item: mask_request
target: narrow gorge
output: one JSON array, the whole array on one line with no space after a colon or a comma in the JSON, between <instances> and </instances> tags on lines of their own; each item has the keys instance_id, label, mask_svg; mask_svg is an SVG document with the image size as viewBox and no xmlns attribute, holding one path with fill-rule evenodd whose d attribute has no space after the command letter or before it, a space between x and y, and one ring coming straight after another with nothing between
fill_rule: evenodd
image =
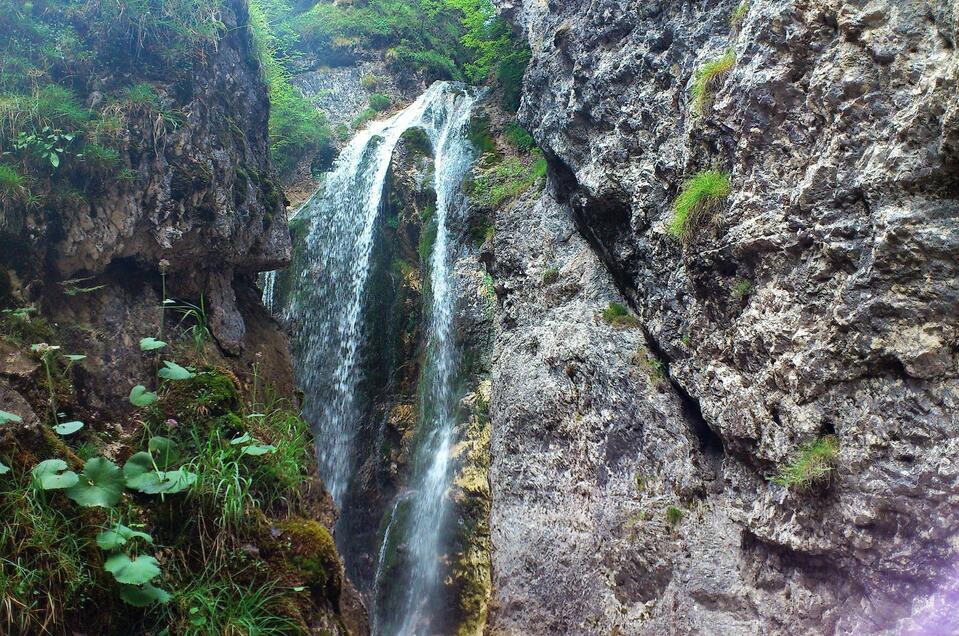
<instances>
[{"instance_id":1,"label":"narrow gorge","mask_svg":"<svg viewBox=\"0 0 959 636\"><path fill-rule=\"evenodd\" d=\"M0 0L0 635L294 636L799 635L959 636L959 5L953 0L689 0L645 3L624 0Z\"/></svg>"}]
</instances>

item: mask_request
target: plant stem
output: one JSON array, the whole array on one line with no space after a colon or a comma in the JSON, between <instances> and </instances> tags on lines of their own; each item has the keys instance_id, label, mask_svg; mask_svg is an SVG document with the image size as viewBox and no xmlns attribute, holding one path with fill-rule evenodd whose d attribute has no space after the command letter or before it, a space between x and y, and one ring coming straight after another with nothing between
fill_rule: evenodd
<instances>
[{"instance_id":1,"label":"plant stem","mask_svg":"<svg viewBox=\"0 0 959 636\"><path fill-rule=\"evenodd\" d=\"M59 424L56 402L55 391L50 364L50 353L46 352L42 357L45 369L49 393L50 406L53 416L55 424Z\"/></svg>"}]
</instances>

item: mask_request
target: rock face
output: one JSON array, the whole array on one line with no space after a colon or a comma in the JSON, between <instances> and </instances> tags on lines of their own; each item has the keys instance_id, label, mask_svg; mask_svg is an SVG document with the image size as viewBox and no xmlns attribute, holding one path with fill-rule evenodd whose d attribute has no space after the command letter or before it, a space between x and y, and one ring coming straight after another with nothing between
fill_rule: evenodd
<instances>
[{"instance_id":1,"label":"rock face","mask_svg":"<svg viewBox=\"0 0 959 636\"><path fill-rule=\"evenodd\" d=\"M959 289L959 103L958 8L950 2L751 1L740 13L735 2L632 3L613 0L554 2L499 0L500 10L528 34L533 51L520 117L549 159L551 189L537 201L520 201L497 218L494 271L501 303L493 378L492 522L494 583L494 634L587 633L955 633L950 605L959 561L959 415ZM732 190L683 241L667 233L675 198L694 174L713 168L728 173ZM831 481L802 491L768 482L806 444L833 434L840 448ZM709 81L701 109L691 95L698 69L732 51L734 66ZM606 325L596 315L621 295L638 318L638 327ZM555 283L543 283L548 267L559 268Z\"/></svg>"}]
</instances>

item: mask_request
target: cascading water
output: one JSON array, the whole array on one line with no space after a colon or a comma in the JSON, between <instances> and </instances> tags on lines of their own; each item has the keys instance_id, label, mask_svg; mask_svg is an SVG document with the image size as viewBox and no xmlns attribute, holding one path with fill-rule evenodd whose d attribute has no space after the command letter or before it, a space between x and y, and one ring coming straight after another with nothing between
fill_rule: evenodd
<instances>
[{"instance_id":1,"label":"cascading water","mask_svg":"<svg viewBox=\"0 0 959 636\"><path fill-rule=\"evenodd\" d=\"M414 127L423 128L432 143L434 159L433 185L436 193L436 237L428 260L427 329L416 439L407 490L398 494L389 508L382 544L376 556L372 587L372 602L389 597L389 609L371 608L375 632L382 634L428 634L439 591L443 525L446 518L446 495L451 479L451 449L454 442L456 349L452 333L456 290L450 269L456 242L450 235L450 221L464 214L467 204L461 185L475 156L466 132L476 97L463 85L442 82L434 85L410 106L387 121L374 123L359 133L342 152L321 191L297 213L304 232L299 253L294 255L290 293L278 300L274 291L275 280L264 280L271 304L294 326L294 355L298 380L305 393L304 415L315 424L320 471L337 505L349 506L349 491L356 476L355 436L363 424L358 392L363 373L361 356L368 317L364 315L385 183L394 149L404 132ZM402 576L381 577L388 543L402 541L405 555ZM350 537L339 535L337 543L349 545ZM399 520L398 509L406 511Z\"/></svg>"}]
</instances>

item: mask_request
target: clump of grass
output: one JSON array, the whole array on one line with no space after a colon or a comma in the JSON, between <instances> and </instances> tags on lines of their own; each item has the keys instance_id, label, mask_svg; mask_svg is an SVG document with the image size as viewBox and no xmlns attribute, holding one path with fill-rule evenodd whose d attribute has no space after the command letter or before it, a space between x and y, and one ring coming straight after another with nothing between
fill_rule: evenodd
<instances>
[{"instance_id":1,"label":"clump of grass","mask_svg":"<svg viewBox=\"0 0 959 636\"><path fill-rule=\"evenodd\" d=\"M508 158L497 164L490 170L479 176L473 183L471 191L472 198L478 203L486 207L496 208L518 197L539 183L544 183L547 171L547 164L545 158L538 151L532 153L526 162L514 157Z\"/></svg>"},{"instance_id":2,"label":"clump of grass","mask_svg":"<svg viewBox=\"0 0 959 636\"><path fill-rule=\"evenodd\" d=\"M706 63L697 71L692 89L694 109L702 115L710 100L711 94L720 79L731 71L736 61L736 56L732 50L728 50L723 56Z\"/></svg>"},{"instance_id":3,"label":"clump of grass","mask_svg":"<svg viewBox=\"0 0 959 636\"><path fill-rule=\"evenodd\" d=\"M388 110L392 103L389 97L381 93L372 93L369 98L369 107L375 111L380 112Z\"/></svg>"},{"instance_id":4,"label":"clump of grass","mask_svg":"<svg viewBox=\"0 0 959 636\"><path fill-rule=\"evenodd\" d=\"M626 306L620 303L612 302L602 311L602 317L605 322L617 327L635 327L639 325L638 319L630 313Z\"/></svg>"},{"instance_id":5,"label":"clump of grass","mask_svg":"<svg viewBox=\"0 0 959 636\"><path fill-rule=\"evenodd\" d=\"M730 18L730 26L735 30L739 29L748 12L749 6L747 1L742 1L733 12Z\"/></svg>"},{"instance_id":6,"label":"clump of grass","mask_svg":"<svg viewBox=\"0 0 959 636\"><path fill-rule=\"evenodd\" d=\"M289 594L271 580L254 583L242 583L218 571L216 567L208 566L206 570L197 574L186 566L180 566L176 576L184 582L174 590L174 602L161 606L162 618L159 624L171 626L174 633L184 636L206 636L211 634L236 635L283 636L302 633L302 628L292 619L283 615L285 607L289 606Z\"/></svg>"},{"instance_id":7,"label":"clump of grass","mask_svg":"<svg viewBox=\"0 0 959 636\"><path fill-rule=\"evenodd\" d=\"M26 178L19 171L16 167L6 164L0 164L0 198L10 199L17 196L25 189L26 183Z\"/></svg>"},{"instance_id":8,"label":"clump of grass","mask_svg":"<svg viewBox=\"0 0 959 636\"><path fill-rule=\"evenodd\" d=\"M126 88L123 92L122 97L122 102L128 107L132 109L140 108L151 110L156 110L160 107L159 95L153 86L145 82L141 82Z\"/></svg>"},{"instance_id":9,"label":"clump of grass","mask_svg":"<svg viewBox=\"0 0 959 636\"><path fill-rule=\"evenodd\" d=\"M668 228L669 233L676 238L688 238L692 231L718 202L731 194L731 186L728 174L717 170L709 170L697 174L686 182L681 192L674 203L674 214Z\"/></svg>"},{"instance_id":10,"label":"clump of grass","mask_svg":"<svg viewBox=\"0 0 959 636\"><path fill-rule=\"evenodd\" d=\"M684 517L683 511L677 507L673 506L669 506L666 511L666 521L669 526L674 527L680 523Z\"/></svg>"},{"instance_id":11,"label":"clump of grass","mask_svg":"<svg viewBox=\"0 0 959 636\"><path fill-rule=\"evenodd\" d=\"M733 297L740 299L746 298L754 293L755 289L755 285L750 281L742 278L733 285L732 292Z\"/></svg>"},{"instance_id":12,"label":"clump of grass","mask_svg":"<svg viewBox=\"0 0 959 636\"><path fill-rule=\"evenodd\" d=\"M666 367L664 363L646 350L645 347L641 347L635 354L634 360L648 375L651 385L656 386L667 380Z\"/></svg>"},{"instance_id":13,"label":"clump of grass","mask_svg":"<svg viewBox=\"0 0 959 636\"><path fill-rule=\"evenodd\" d=\"M544 272L542 278L543 283L547 285L551 284L557 281L559 277L559 269L556 267L548 267Z\"/></svg>"},{"instance_id":14,"label":"clump of grass","mask_svg":"<svg viewBox=\"0 0 959 636\"><path fill-rule=\"evenodd\" d=\"M835 469L838 458L839 447L838 440L833 436L829 435L807 444L802 445L793 459L780 469L778 474L768 480L788 489L793 489L801 491L806 490L814 485L827 482Z\"/></svg>"}]
</instances>

